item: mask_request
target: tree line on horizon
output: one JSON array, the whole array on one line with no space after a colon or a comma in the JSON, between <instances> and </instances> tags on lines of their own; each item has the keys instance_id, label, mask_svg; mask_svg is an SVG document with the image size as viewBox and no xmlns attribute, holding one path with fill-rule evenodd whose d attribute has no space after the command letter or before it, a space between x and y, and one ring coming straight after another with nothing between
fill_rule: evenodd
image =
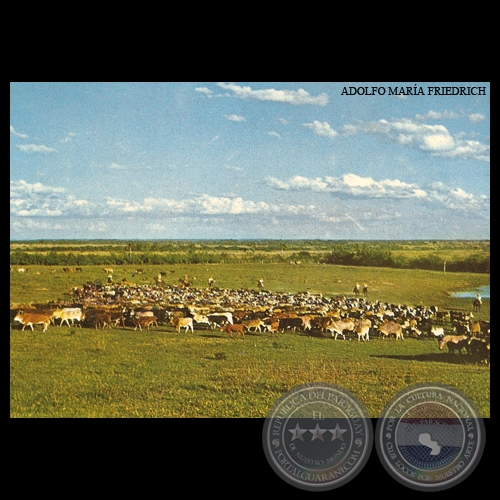
<instances>
[{"instance_id":1,"label":"tree line on horizon","mask_svg":"<svg viewBox=\"0 0 500 500\"><path fill-rule=\"evenodd\" d=\"M301 250L293 252L283 243L275 245L272 252L257 252L245 246L235 244L233 250L215 250L205 249L200 245L190 247L185 251L177 251L172 246L168 251L143 247L140 252L115 248L107 253L94 253L90 250L84 253L69 251L61 251L62 248L52 247L49 252L29 251L14 248L10 255L10 265L82 266L99 265L135 265L215 264L252 262L257 263L308 263L372 267L382 267L457 272L490 273L490 252L472 246L465 257L455 256L446 261L441 257L423 250L410 257L404 254L394 255L390 249L390 245L378 244L366 244L349 242L334 245L332 251L324 252ZM286 247L287 253L283 254Z\"/></svg>"}]
</instances>

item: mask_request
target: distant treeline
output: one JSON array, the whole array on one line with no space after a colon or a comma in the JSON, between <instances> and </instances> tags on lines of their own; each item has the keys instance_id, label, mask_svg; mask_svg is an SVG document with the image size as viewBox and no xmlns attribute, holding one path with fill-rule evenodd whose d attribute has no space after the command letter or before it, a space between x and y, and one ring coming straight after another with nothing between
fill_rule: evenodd
<instances>
[{"instance_id":1,"label":"distant treeline","mask_svg":"<svg viewBox=\"0 0 500 500\"><path fill-rule=\"evenodd\" d=\"M70 247L63 244L44 250L35 244L30 245L29 252L25 249L12 249L10 256L10 265L44 265L75 266L98 265L130 265L135 266L148 265L203 264L242 263L246 262L269 263L277 263L281 262L294 264L311 263L358 266L401 268L456 272L490 273L490 261L489 246L475 245L471 242L450 242L451 250L467 250L446 260L441 256L431 253L437 250L443 251L444 246L440 241L432 248L428 242L420 246L416 252L398 252L396 256L391 250L399 250L394 243L366 243L344 242L329 246L330 251L307 250L291 251L293 249L299 249L301 245L272 243L272 251L262 243L259 248L251 245L231 244L224 246L219 241L219 245L185 244L185 245L149 243L134 243L134 252L119 245L106 245L101 242L101 246L97 244L86 248L85 253L75 252L75 246L71 247L72 251L67 251ZM309 245L303 244L302 249ZM184 250L179 252L179 246Z\"/></svg>"},{"instance_id":2,"label":"distant treeline","mask_svg":"<svg viewBox=\"0 0 500 500\"><path fill-rule=\"evenodd\" d=\"M364 247L376 249L383 251L398 251L413 250L424 251L463 250L480 252L485 251L489 252L490 244L489 240L373 240L367 241L345 240L144 240L127 242L122 240L35 240L31 241L11 241L11 250L22 250L45 253L50 252L100 252L113 253L121 255L131 252L146 253L217 252L265 252L269 253L294 251L329 252L344 249L355 252Z\"/></svg>"},{"instance_id":3,"label":"distant treeline","mask_svg":"<svg viewBox=\"0 0 500 500\"><path fill-rule=\"evenodd\" d=\"M447 262L443 258L436 255L426 254L410 258L402 255L397 257L392 256L391 252L365 246L361 246L355 250L340 247L319 260L320 263L356 266L383 267L458 272L490 273L490 259L489 254L479 253L473 253L462 259L457 259Z\"/></svg>"}]
</instances>

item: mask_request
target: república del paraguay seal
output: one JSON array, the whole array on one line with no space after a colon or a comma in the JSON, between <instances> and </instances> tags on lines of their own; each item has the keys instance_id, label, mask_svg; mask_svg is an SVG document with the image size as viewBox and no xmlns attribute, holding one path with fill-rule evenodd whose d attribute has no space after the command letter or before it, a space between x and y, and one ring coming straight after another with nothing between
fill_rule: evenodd
<instances>
[{"instance_id":1,"label":"rep\u00fablica del paraguay seal","mask_svg":"<svg viewBox=\"0 0 500 500\"><path fill-rule=\"evenodd\" d=\"M477 465L481 457L485 443L485 426L478 410L470 399L457 389L446 385L433 383L413 385L400 392L387 404L378 420L375 433L375 442L378 456L388 473L400 483L412 489L422 491L440 491L454 486L468 477Z\"/></svg>"},{"instance_id":2,"label":"rep\u00fablica del paraguay seal","mask_svg":"<svg viewBox=\"0 0 500 500\"><path fill-rule=\"evenodd\" d=\"M313 491L325 491L340 487L353 479L362 469L369 457L373 444L373 428L371 420L363 404L348 391L340 387L324 383L310 383L293 388L278 399L269 412L265 419L263 431L263 447L267 460L276 473L284 480L297 488Z\"/></svg>"}]
</instances>

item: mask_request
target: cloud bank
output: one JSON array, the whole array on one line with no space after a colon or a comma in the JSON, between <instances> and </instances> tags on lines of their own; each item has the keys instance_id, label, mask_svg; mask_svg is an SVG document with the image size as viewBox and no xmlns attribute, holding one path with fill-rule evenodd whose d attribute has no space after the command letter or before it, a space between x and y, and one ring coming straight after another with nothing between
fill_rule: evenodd
<instances>
[{"instance_id":1,"label":"cloud bank","mask_svg":"<svg viewBox=\"0 0 500 500\"><path fill-rule=\"evenodd\" d=\"M397 179L388 179L377 181L369 177L361 177L351 173L338 177L325 176L324 178L316 178L312 179L301 176L295 176L287 180L282 180L272 177L267 177L264 183L275 189L288 191L299 190L337 194L354 198L375 199L413 199L422 201L437 202L451 209L462 210L489 210L489 198L484 195L478 197L467 193L463 189L450 187L440 182L436 182L423 187L416 184L410 184Z\"/></svg>"},{"instance_id":2,"label":"cloud bank","mask_svg":"<svg viewBox=\"0 0 500 500\"><path fill-rule=\"evenodd\" d=\"M474 140L467 140L460 137L460 135L453 136L444 125L431 125L408 119L388 120L382 119L377 121L361 122L343 125L338 131L333 129L328 122L313 121L312 123L304 123L303 126L310 129L316 135L333 138L343 135L346 136L361 133L383 136L403 146L418 148L436 157L471 159L486 162L490 162L490 146Z\"/></svg>"},{"instance_id":3,"label":"cloud bank","mask_svg":"<svg viewBox=\"0 0 500 500\"><path fill-rule=\"evenodd\" d=\"M219 87L232 93L233 96L243 99L253 99L263 101L268 101L285 103L295 105L302 105L306 104L324 106L328 104L329 100L327 94L323 93L315 97L310 95L308 92L302 89L294 90L278 90L274 89L252 90L252 88L248 86L243 87L238 85L223 83L222 82L217 84Z\"/></svg>"}]
</instances>

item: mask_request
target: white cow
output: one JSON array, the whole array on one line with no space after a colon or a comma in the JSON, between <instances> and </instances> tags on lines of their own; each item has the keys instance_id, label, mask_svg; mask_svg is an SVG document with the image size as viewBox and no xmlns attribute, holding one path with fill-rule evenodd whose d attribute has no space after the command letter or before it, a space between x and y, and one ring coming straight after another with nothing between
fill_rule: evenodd
<instances>
[{"instance_id":1,"label":"white cow","mask_svg":"<svg viewBox=\"0 0 500 500\"><path fill-rule=\"evenodd\" d=\"M199 324L205 324L209 326L210 328L211 324L210 319L206 316L207 315L194 313L192 318L194 323Z\"/></svg>"},{"instance_id":2,"label":"white cow","mask_svg":"<svg viewBox=\"0 0 500 500\"><path fill-rule=\"evenodd\" d=\"M364 341L368 341L369 339L369 331L372 325L372 324L371 320L367 319L361 319L356 322L355 326L355 330L358 336L358 341L362 340Z\"/></svg>"},{"instance_id":3,"label":"white cow","mask_svg":"<svg viewBox=\"0 0 500 500\"><path fill-rule=\"evenodd\" d=\"M432 327L430 331L435 337L444 337L445 332L443 327Z\"/></svg>"},{"instance_id":4,"label":"white cow","mask_svg":"<svg viewBox=\"0 0 500 500\"><path fill-rule=\"evenodd\" d=\"M185 317L174 317L170 319L170 324L174 325L175 328L179 333L181 328L185 328L185 329L186 334L190 328L193 333L194 331L193 324L193 320L190 316L189 318Z\"/></svg>"},{"instance_id":5,"label":"white cow","mask_svg":"<svg viewBox=\"0 0 500 500\"><path fill-rule=\"evenodd\" d=\"M55 325L55 319L60 318L61 321L59 326L62 326L63 323L66 322L67 326L75 326L73 325L75 320L81 323L85 317L85 316L81 308L64 308L53 311L51 318ZM71 325L70 324L70 319L71 321Z\"/></svg>"}]
</instances>

